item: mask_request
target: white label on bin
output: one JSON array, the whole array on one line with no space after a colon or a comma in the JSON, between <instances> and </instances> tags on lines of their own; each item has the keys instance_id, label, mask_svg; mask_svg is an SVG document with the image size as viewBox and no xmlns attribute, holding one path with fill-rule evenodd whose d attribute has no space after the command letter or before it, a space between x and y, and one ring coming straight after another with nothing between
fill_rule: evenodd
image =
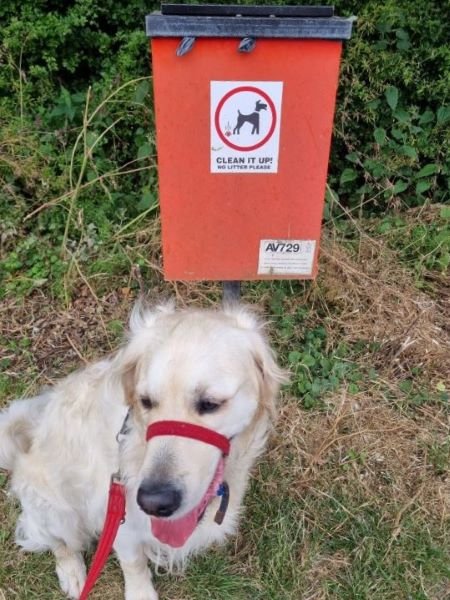
<instances>
[{"instance_id":1,"label":"white label on bin","mask_svg":"<svg viewBox=\"0 0 450 600\"><path fill-rule=\"evenodd\" d=\"M211 81L211 173L246 173L250 174L267 173L277 173L278 163L283 82L253 81Z\"/></svg>"},{"instance_id":2,"label":"white label on bin","mask_svg":"<svg viewBox=\"0 0 450 600\"><path fill-rule=\"evenodd\" d=\"M258 269L258 274L263 275L311 275L313 268L316 244L316 240L296 240L270 239L260 241Z\"/></svg>"}]
</instances>

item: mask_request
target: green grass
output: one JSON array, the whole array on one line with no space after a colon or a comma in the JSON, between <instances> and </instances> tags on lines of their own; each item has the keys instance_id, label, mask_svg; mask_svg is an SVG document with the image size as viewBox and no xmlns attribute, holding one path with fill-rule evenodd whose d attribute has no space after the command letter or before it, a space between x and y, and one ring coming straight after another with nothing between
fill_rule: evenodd
<instances>
[{"instance_id":1,"label":"green grass","mask_svg":"<svg viewBox=\"0 0 450 600\"><path fill-rule=\"evenodd\" d=\"M353 495L342 495L342 490L331 490L332 499L327 499L314 508L315 512L320 512L331 531L328 538L318 539L322 552L331 556L341 553L348 558L348 563L339 573L335 580L326 579L323 583L327 591L344 600L383 600L393 600L397 598L427 598L426 592L422 587L424 581L429 588L436 583L445 581L450 575L450 570L448 564L449 554L445 539L442 539L438 529L431 528L424 518L405 518L399 533L394 539L391 523L386 518L386 513L377 506L371 506L364 502L358 505ZM334 536L333 532L339 528L339 536ZM418 573L423 578L422 583L418 577Z\"/></svg>"}]
</instances>

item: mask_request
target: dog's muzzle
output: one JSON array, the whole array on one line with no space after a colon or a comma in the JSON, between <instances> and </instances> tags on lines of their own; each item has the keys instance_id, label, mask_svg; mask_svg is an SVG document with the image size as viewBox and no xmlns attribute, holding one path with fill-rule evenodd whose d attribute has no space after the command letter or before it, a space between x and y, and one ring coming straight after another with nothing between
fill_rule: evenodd
<instances>
[{"instance_id":1,"label":"dog's muzzle","mask_svg":"<svg viewBox=\"0 0 450 600\"><path fill-rule=\"evenodd\" d=\"M147 428L146 437L147 441L159 436L178 436L193 439L216 447L222 452L213 478L206 492L198 505L187 514L180 518L174 519L151 517L151 526L153 535L160 541L174 547L181 547L191 535L212 499L217 496L221 496L221 502L214 519L217 524L221 524L225 515L229 499L229 489L227 483L223 481L224 462L230 451L230 440L226 437L211 429L191 423L171 420L166 420L153 423Z\"/></svg>"}]
</instances>

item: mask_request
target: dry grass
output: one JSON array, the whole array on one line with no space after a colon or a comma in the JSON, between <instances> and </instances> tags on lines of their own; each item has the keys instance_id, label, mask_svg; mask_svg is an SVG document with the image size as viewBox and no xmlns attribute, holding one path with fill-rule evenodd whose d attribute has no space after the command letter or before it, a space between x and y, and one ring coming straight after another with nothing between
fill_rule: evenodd
<instances>
[{"instance_id":1,"label":"dry grass","mask_svg":"<svg viewBox=\"0 0 450 600\"><path fill-rule=\"evenodd\" d=\"M324 238L322 246L323 259L320 292L323 296L323 301L336 324L334 334L347 336L351 341L368 340L379 343L379 351L374 358L375 362L404 376L408 375L415 366L425 369L428 377L442 377L442 373L448 373L450 344L448 313L450 307L449 298L444 294L435 299L417 289L411 275L399 262L395 254L383 242L365 235L360 238L357 249L351 252L330 235Z\"/></svg>"},{"instance_id":2,"label":"dry grass","mask_svg":"<svg viewBox=\"0 0 450 600\"><path fill-rule=\"evenodd\" d=\"M295 497L302 497L305 491L317 490L319 494L330 488L342 477L364 490L364 494L367 499L385 509L390 505L405 506L414 498L429 517L439 522L445 522L450 517L450 478L436 473L428 455L427 448L435 441L446 442L450 433L450 421L442 409L430 418L430 409L424 409L412 419L387 404L382 394L368 391L350 397L344 392L339 396L330 399L329 410L324 413L313 413L301 409L294 398L283 405L278 437L270 458L275 462L285 462L285 456L296 457L289 463L289 475L297 481L291 492ZM426 489L426 495L420 495Z\"/></svg>"}]
</instances>

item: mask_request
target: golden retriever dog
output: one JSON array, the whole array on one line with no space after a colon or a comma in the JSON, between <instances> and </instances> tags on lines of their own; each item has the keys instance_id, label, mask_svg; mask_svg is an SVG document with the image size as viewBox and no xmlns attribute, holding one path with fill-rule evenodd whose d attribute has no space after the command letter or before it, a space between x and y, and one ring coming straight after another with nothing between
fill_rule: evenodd
<instances>
[{"instance_id":1,"label":"golden retriever dog","mask_svg":"<svg viewBox=\"0 0 450 600\"><path fill-rule=\"evenodd\" d=\"M241 307L230 307L223 310L176 310L168 303L152 309L137 305L131 316L127 343L113 356L70 375L37 397L15 401L0 414L0 467L11 473L11 491L20 501L22 510L16 529L16 542L27 551L53 551L61 590L71 598L78 598L87 576L82 553L100 533L104 522L111 475L117 473L126 490L126 518L119 528L114 547L124 575L126 600L155 600L159 597L153 586L148 562L168 568L183 567L188 557L215 543L220 543L236 530L250 469L264 448L274 412L279 386L285 379L284 373L277 365L258 321L248 310ZM160 435L147 440L146 432L151 425L168 419L208 428L230 440L229 456L223 456L218 448L198 440L172 435ZM229 504L221 525L214 518L222 500L216 492L224 481L229 485Z\"/></svg>"}]
</instances>

